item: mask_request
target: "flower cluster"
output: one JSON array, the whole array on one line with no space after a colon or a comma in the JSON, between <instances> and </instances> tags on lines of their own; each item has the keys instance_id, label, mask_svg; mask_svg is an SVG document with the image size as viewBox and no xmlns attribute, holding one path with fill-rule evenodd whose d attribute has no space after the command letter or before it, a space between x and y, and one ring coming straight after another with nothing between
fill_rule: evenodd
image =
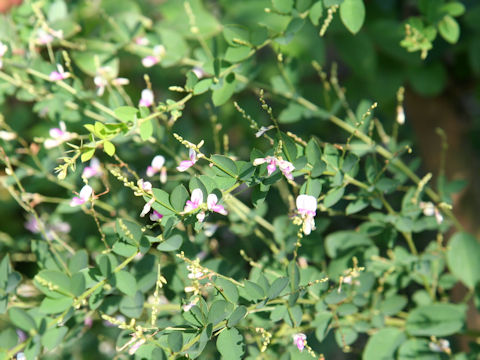
<instances>
[{"instance_id":1,"label":"flower cluster","mask_svg":"<svg viewBox=\"0 0 480 360\"><path fill-rule=\"evenodd\" d=\"M268 156L264 158L255 158L252 165L257 166L266 163L268 164L267 167L268 174L269 176L276 171L277 167L278 166L283 175L289 180L293 180L292 172L295 168L292 163L282 159L271 156Z\"/></svg>"},{"instance_id":2,"label":"flower cluster","mask_svg":"<svg viewBox=\"0 0 480 360\"><path fill-rule=\"evenodd\" d=\"M191 198L189 201L188 199L184 208L184 213L188 213L203 207L203 193L201 189L197 188L192 191ZM227 215L228 213L226 209L222 205L218 204L218 197L214 194L209 194L207 198L207 209L211 211L216 212L223 215ZM198 221L203 222L205 215L205 211L203 210L198 213L196 217L197 217Z\"/></svg>"}]
</instances>

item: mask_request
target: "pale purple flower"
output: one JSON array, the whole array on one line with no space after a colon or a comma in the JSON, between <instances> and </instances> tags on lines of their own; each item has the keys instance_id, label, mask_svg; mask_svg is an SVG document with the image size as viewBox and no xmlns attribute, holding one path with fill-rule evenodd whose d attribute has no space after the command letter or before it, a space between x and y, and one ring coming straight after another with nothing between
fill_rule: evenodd
<instances>
[{"instance_id":1,"label":"pale purple flower","mask_svg":"<svg viewBox=\"0 0 480 360\"><path fill-rule=\"evenodd\" d=\"M151 209L151 205L154 203L155 199L156 198L153 198L150 200L145 204L143 209L140 215L140 217L144 217Z\"/></svg>"},{"instance_id":2,"label":"pale purple flower","mask_svg":"<svg viewBox=\"0 0 480 360\"><path fill-rule=\"evenodd\" d=\"M295 168L292 163L272 156L268 156L264 158L258 158L254 159L253 163L254 167L262 164L267 163L267 171L269 176L276 171L277 165L280 169L280 170L285 177L290 180L294 180L293 179L292 171L296 169Z\"/></svg>"},{"instance_id":3,"label":"pale purple flower","mask_svg":"<svg viewBox=\"0 0 480 360\"><path fill-rule=\"evenodd\" d=\"M153 66L160 62L164 56L165 54L165 47L162 45L158 45L153 48L153 55L149 55L142 59L142 62L143 66L148 68Z\"/></svg>"},{"instance_id":4,"label":"pale purple flower","mask_svg":"<svg viewBox=\"0 0 480 360\"><path fill-rule=\"evenodd\" d=\"M134 40L137 45L143 46L147 46L149 45L149 41L147 37L143 36L139 36L134 39L136 40Z\"/></svg>"},{"instance_id":5,"label":"pale purple flower","mask_svg":"<svg viewBox=\"0 0 480 360\"><path fill-rule=\"evenodd\" d=\"M86 316L84 320L84 326L88 328L91 328L93 324L93 320L90 316Z\"/></svg>"},{"instance_id":6,"label":"pale purple flower","mask_svg":"<svg viewBox=\"0 0 480 360\"><path fill-rule=\"evenodd\" d=\"M152 189L152 184L150 182L146 181L142 180L144 179L140 179L137 181L137 185L143 190L147 192L150 192Z\"/></svg>"},{"instance_id":7,"label":"pale purple flower","mask_svg":"<svg viewBox=\"0 0 480 360\"><path fill-rule=\"evenodd\" d=\"M37 37L36 40L37 44L44 45L51 43L54 39L54 37L43 29L39 29L37 33Z\"/></svg>"},{"instance_id":8,"label":"pale purple flower","mask_svg":"<svg viewBox=\"0 0 480 360\"><path fill-rule=\"evenodd\" d=\"M207 198L207 206L209 210L216 212L223 215L227 215L228 213L226 209L221 205L217 204L218 200L217 196L214 194L209 194Z\"/></svg>"},{"instance_id":9,"label":"pale purple flower","mask_svg":"<svg viewBox=\"0 0 480 360\"><path fill-rule=\"evenodd\" d=\"M23 331L20 329L16 329L16 333L18 337L19 342L23 342L27 340L28 338L27 334Z\"/></svg>"},{"instance_id":10,"label":"pale purple flower","mask_svg":"<svg viewBox=\"0 0 480 360\"><path fill-rule=\"evenodd\" d=\"M317 202L316 198L312 196L303 194L297 197L296 202L297 210L303 221L303 226L302 228L305 235L309 235L313 229L315 231L315 225L314 218L316 214Z\"/></svg>"},{"instance_id":11,"label":"pale purple flower","mask_svg":"<svg viewBox=\"0 0 480 360\"><path fill-rule=\"evenodd\" d=\"M429 345L430 350L431 350L434 352L438 352L450 354L451 352L450 344L448 340L446 339L439 339L435 342L430 342Z\"/></svg>"},{"instance_id":12,"label":"pale purple flower","mask_svg":"<svg viewBox=\"0 0 480 360\"><path fill-rule=\"evenodd\" d=\"M28 230L33 233L39 233L40 231L40 226L37 220L33 215L29 215L26 222L24 223L24 227Z\"/></svg>"},{"instance_id":13,"label":"pale purple flower","mask_svg":"<svg viewBox=\"0 0 480 360\"><path fill-rule=\"evenodd\" d=\"M158 221L163 218L163 215L155 210L154 209L151 215L150 213L150 220L156 222L154 221Z\"/></svg>"},{"instance_id":14,"label":"pale purple flower","mask_svg":"<svg viewBox=\"0 0 480 360\"><path fill-rule=\"evenodd\" d=\"M183 311L186 312L190 311L192 307L196 305L195 303L191 302L182 306Z\"/></svg>"},{"instance_id":15,"label":"pale purple flower","mask_svg":"<svg viewBox=\"0 0 480 360\"><path fill-rule=\"evenodd\" d=\"M196 76L198 79L202 79L206 74L204 70L202 68L198 67L194 67L192 70L192 71Z\"/></svg>"},{"instance_id":16,"label":"pale purple flower","mask_svg":"<svg viewBox=\"0 0 480 360\"><path fill-rule=\"evenodd\" d=\"M203 193L201 189L197 188L192 191L190 200L187 200L186 204L184 208L184 212L190 212L198 208L203 202Z\"/></svg>"},{"instance_id":17,"label":"pale purple flower","mask_svg":"<svg viewBox=\"0 0 480 360\"><path fill-rule=\"evenodd\" d=\"M306 342L306 335L302 333L298 333L294 335L293 336L293 340L294 344L298 349L301 353L302 352L305 346Z\"/></svg>"},{"instance_id":18,"label":"pale purple flower","mask_svg":"<svg viewBox=\"0 0 480 360\"><path fill-rule=\"evenodd\" d=\"M49 77L51 81L59 81L67 79L69 76L70 78L70 74L69 72L65 72L62 65L58 64L57 65L57 71L52 71L49 76Z\"/></svg>"},{"instance_id":19,"label":"pale purple flower","mask_svg":"<svg viewBox=\"0 0 480 360\"><path fill-rule=\"evenodd\" d=\"M274 128L274 126L272 125L268 127L266 127L262 126L255 134L256 137L258 138L265 134L268 131Z\"/></svg>"},{"instance_id":20,"label":"pale purple flower","mask_svg":"<svg viewBox=\"0 0 480 360\"><path fill-rule=\"evenodd\" d=\"M73 136L71 133L66 130L66 126L64 122L60 120L59 126L61 127L57 128L53 128L49 130L49 134L51 138L52 139L46 139L44 143L45 148L49 149L57 146L64 142L69 141Z\"/></svg>"},{"instance_id":21,"label":"pale purple flower","mask_svg":"<svg viewBox=\"0 0 480 360\"><path fill-rule=\"evenodd\" d=\"M87 202L90 198L93 192L93 189L88 185L84 185L86 186L83 186L80 192L78 197L76 196L71 200L70 205L72 207L78 206L83 204Z\"/></svg>"},{"instance_id":22,"label":"pale purple flower","mask_svg":"<svg viewBox=\"0 0 480 360\"><path fill-rule=\"evenodd\" d=\"M138 350L140 346L144 344L146 340L144 339L140 339L131 346L128 352L130 355L134 355L137 350Z\"/></svg>"},{"instance_id":23,"label":"pale purple flower","mask_svg":"<svg viewBox=\"0 0 480 360\"><path fill-rule=\"evenodd\" d=\"M25 354L22 352L18 352L16 355L16 360L25 360L27 359Z\"/></svg>"},{"instance_id":24,"label":"pale purple flower","mask_svg":"<svg viewBox=\"0 0 480 360\"><path fill-rule=\"evenodd\" d=\"M442 215L438 208L431 202L423 202L423 201L419 203L419 206L422 210L424 215L427 216L435 216L435 218L438 224L441 224L444 220Z\"/></svg>"},{"instance_id":25,"label":"pale purple flower","mask_svg":"<svg viewBox=\"0 0 480 360\"><path fill-rule=\"evenodd\" d=\"M139 106L149 107L153 105L154 103L154 96L153 92L149 89L143 89L141 93L141 98L139 102Z\"/></svg>"},{"instance_id":26,"label":"pale purple flower","mask_svg":"<svg viewBox=\"0 0 480 360\"><path fill-rule=\"evenodd\" d=\"M165 158L161 155L156 155L152 160L151 165L147 167L146 175L150 177L151 177L158 173L159 172L161 172L164 167L165 162Z\"/></svg>"},{"instance_id":27,"label":"pale purple flower","mask_svg":"<svg viewBox=\"0 0 480 360\"><path fill-rule=\"evenodd\" d=\"M195 164L197 160L197 156L195 150L194 150L190 148L189 152L189 156L190 160L185 160L180 162L179 166L177 168L178 171L183 172L187 170L187 169L191 167Z\"/></svg>"},{"instance_id":28,"label":"pale purple flower","mask_svg":"<svg viewBox=\"0 0 480 360\"><path fill-rule=\"evenodd\" d=\"M90 162L89 166L87 166L83 169L82 176L88 179L92 177L100 176L102 173L102 169L100 163L100 161L95 157L93 157Z\"/></svg>"}]
</instances>

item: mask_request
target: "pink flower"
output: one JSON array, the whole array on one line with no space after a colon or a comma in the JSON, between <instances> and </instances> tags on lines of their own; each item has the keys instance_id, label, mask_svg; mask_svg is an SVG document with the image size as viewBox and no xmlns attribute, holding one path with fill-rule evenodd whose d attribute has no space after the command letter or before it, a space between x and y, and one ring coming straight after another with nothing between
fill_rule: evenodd
<instances>
[{"instance_id":1,"label":"pink flower","mask_svg":"<svg viewBox=\"0 0 480 360\"><path fill-rule=\"evenodd\" d=\"M139 102L139 106L149 107L153 105L154 103L154 96L153 92L149 89L144 89L141 94L141 98Z\"/></svg>"},{"instance_id":2,"label":"pink flower","mask_svg":"<svg viewBox=\"0 0 480 360\"><path fill-rule=\"evenodd\" d=\"M162 155L158 155L154 157L152 161L151 166L148 166L146 173L147 176L151 177L155 175L156 173L161 172L164 167L165 159Z\"/></svg>"},{"instance_id":3,"label":"pink flower","mask_svg":"<svg viewBox=\"0 0 480 360\"><path fill-rule=\"evenodd\" d=\"M140 346L144 344L146 340L144 339L140 339L131 346L128 352L131 355L135 354L135 353L139 348Z\"/></svg>"},{"instance_id":4,"label":"pink flower","mask_svg":"<svg viewBox=\"0 0 480 360\"><path fill-rule=\"evenodd\" d=\"M99 176L102 174L102 169L100 165L100 161L97 158L93 157L90 162L90 165L85 167L82 173L82 177L84 177L88 179L92 177Z\"/></svg>"},{"instance_id":5,"label":"pink flower","mask_svg":"<svg viewBox=\"0 0 480 360\"><path fill-rule=\"evenodd\" d=\"M192 191L191 198L189 201L188 199L184 208L184 212L190 212L198 208L203 202L203 193L201 189L197 188Z\"/></svg>"},{"instance_id":6,"label":"pink flower","mask_svg":"<svg viewBox=\"0 0 480 360\"><path fill-rule=\"evenodd\" d=\"M50 73L49 77L51 81L59 81L67 79L69 76L70 78L70 74L69 72L65 72L62 65L58 64L57 65L57 70L59 71L54 71Z\"/></svg>"},{"instance_id":7,"label":"pink flower","mask_svg":"<svg viewBox=\"0 0 480 360\"><path fill-rule=\"evenodd\" d=\"M298 333L294 335L293 336L293 340L294 344L298 349L301 353L302 352L305 346L306 342L306 335L302 333Z\"/></svg>"},{"instance_id":8,"label":"pink flower","mask_svg":"<svg viewBox=\"0 0 480 360\"><path fill-rule=\"evenodd\" d=\"M140 37L136 37L134 40L137 45L143 46L147 46L149 44L149 40L144 36L138 36Z\"/></svg>"},{"instance_id":9,"label":"pink flower","mask_svg":"<svg viewBox=\"0 0 480 360\"><path fill-rule=\"evenodd\" d=\"M197 159L197 158L195 150L191 149L189 151L189 156L190 160L185 160L180 162L179 166L177 168L178 171L183 172L187 170L187 169L191 167L196 163Z\"/></svg>"},{"instance_id":10,"label":"pink flower","mask_svg":"<svg viewBox=\"0 0 480 360\"><path fill-rule=\"evenodd\" d=\"M209 194L207 198L207 206L209 210L216 212L223 215L227 215L228 213L226 209L221 205L219 205L217 204L218 200L217 196L214 194Z\"/></svg>"},{"instance_id":11,"label":"pink flower","mask_svg":"<svg viewBox=\"0 0 480 360\"><path fill-rule=\"evenodd\" d=\"M206 74L204 70L202 68L198 67L194 67L192 70L192 71L196 76L198 79L202 79Z\"/></svg>"},{"instance_id":12,"label":"pink flower","mask_svg":"<svg viewBox=\"0 0 480 360\"><path fill-rule=\"evenodd\" d=\"M280 170L285 177L290 180L294 180L293 179L292 171L296 169L295 168L292 163L285 160L280 159L270 156L263 158L258 158L254 159L253 165L256 166L267 163L267 170L269 177L276 170L277 166L281 169Z\"/></svg>"},{"instance_id":13,"label":"pink flower","mask_svg":"<svg viewBox=\"0 0 480 360\"><path fill-rule=\"evenodd\" d=\"M165 54L165 47L162 45L158 45L153 48L153 55L146 56L146 57L142 59L142 62L143 66L148 68L153 66L160 62L164 56Z\"/></svg>"},{"instance_id":14,"label":"pink flower","mask_svg":"<svg viewBox=\"0 0 480 360\"><path fill-rule=\"evenodd\" d=\"M151 215L150 213L150 220L153 221L158 221L163 218L163 215L158 212L155 210L154 209Z\"/></svg>"},{"instance_id":15,"label":"pink flower","mask_svg":"<svg viewBox=\"0 0 480 360\"><path fill-rule=\"evenodd\" d=\"M50 139L45 140L44 144L45 148L49 149L57 146L64 142L68 141L73 138L72 134L66 131L66 126L65 124L62 120L59 124L61 128L53 128L49 130Z\"/></svg>"},{"instance_id":16,"label":"pink flower","mask_svg":"<svg viewBox=\"0 0 480 360\"><path fill-rule=\"evenodd\" d=\"M314 218L316 214L317 202L316 198L312 196L308 195L299 195L296 200L297 210L303 221L303 226L302 228L305 235L309 235L311 232L311 230L315 230L315 225Z\"/></svg>"},{"instance_id":17,"label":"pink flower","mask_svg":"<svg viewBox=\"0 0 480 360\"><path fill-rule=\"evenodd\" d=\"M79 194L79 197L75 196L71 201L69 206L73 207L83 204L89 200L93 192L93 189L88 185L84 185L86 186L83 186Z\"/></svg>"}]
</instances>

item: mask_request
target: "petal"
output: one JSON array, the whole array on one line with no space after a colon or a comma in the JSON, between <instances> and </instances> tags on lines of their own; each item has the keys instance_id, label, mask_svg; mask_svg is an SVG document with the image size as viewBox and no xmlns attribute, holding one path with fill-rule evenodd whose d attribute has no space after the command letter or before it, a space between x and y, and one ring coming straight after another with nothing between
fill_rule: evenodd
<instances>
[{"instance_id":1,"label":"petal","mask_svg":"<svg viewBox=\"0 0 480 360\"><path fill-rule=\"evenodd\" d=\"M165 163L165 159L162 155L158 155L154 157L151 164L153 168L154 168L159 171L163 166Z\"/></svg>"},{"instance_id":2,"label":"petal","mask_svg":"<svg viewBox=\"0 0 480 360\"><path fill-rule=\"evenodd\" d=\"M196 158L196 154L195 150L191 149L189 151L189 156L190 160L193 164L195 163L197 159Z\"/></svg>"},{"instance_id":3,"label":"petal","mask_svg":"<svg viewBox=\"0 0 480 360\"><path fill-rule=\"evenodd\" d=\"M53 128L49 130L49 134L51 138L55 139L60 138L64 135L64 131L63 131L59 128Z\"/></svg>"},{"instance_id":4,"label":"petal","mask_svg":"<svg viewBox=\"0 0 480 360\"><path fill-rule=\"evenodd\" d=\"M197 188L192 191L191 197L191 201L196 204L198 208L198 204L199 204L203 203L203 193L201 189Z\"/></svg>"},{"instance_id":5,"label":"petal","mask_svg":"<svg viewBox=\"0 0 480 360\"><path fill-rule=\"evenodd\" d=\"M151 177L155 175L156 171L152 166L148 166L146 171L146 175L149 177Z\"/></svg>"},{"instance_id":6,"label":"petal","mask_svg":"<svg viewBox=\"0 0 480 360\"><path fill-rule=\"evenodd\" d=\"M185 161L181 161L179 165L176 169L181 172L187 171L186 170L194 165L194 163L190 160L183 160Z\"/></svg>"},{"instance_id":7,"label":"petal","mask_svg":"<svg viewBox=\"0 0 480 360\"><path fill-rule=\"evenodd\" d=\"M44 143L45 148L50 149L55 147L59 145L61 142L55 139L46 139Z\"/></svg>"},{"instance_id":8,"label":"petal","mask_svg":"<svg viewBox=\"0 0 480 360\"><path fill-rule=\"evenodd\" d=\"M90 167L97 170L100 170L101 168L99 159L95 157L93 157L90 162Z\"/></svg>"},{"instance_id":9,"label":"petal","mask_svg":"<svg viewBox=\"0 0 480 360\"><path fill-rule=\"evenodd\" d=\"M200 222L203 222L205 217L205 212L201 211L203 212L198 213L196 217L198 218L196 219Z\"/></svg>"},{"instance_id":10,"label":"petal","mask_svg":"<svg viewBox=\"0 0 480 360\"><path fill-rule=\"evenodd\" d=\"M217 205L213 206L210 210L211 210L218 213L223 215L227 215L228 213L226 209L221 205Z\"/></svg>"},{"instance_id":11,"label":"petal","mask_svg":"<svg viewBox=\"0 0 480 360\"><path fill-rule=\"evenodd\" d=\"M142 100L148 103L153 104L154 99L153 98L153 94L152 90L148 89L143 89L142 92L142 97L141 95Z\"/></svg>"},{"instance_id":12,"label":"petal","mask_svg":"<svg viewBox=\"0 0 480 360\"><path fill-rule=\"evenodd\" d=\"M274 171L275 173L276 167L276 162L273 160L272 159L269 163L269 165L267 167L268 175L271 175Z\"/></svg>"},{"instance_id":13,"label":"petal","mask_svg":"<svg viewBox=\"0 0 480 360\"><path fill-rule=\"evenodd\" d=\"M214 194L209 194L207 198L207 205L208 209L212 210L213 207L217 204L218 200L217 196Z\"/></svg>"},{"instance_id":14,"label":"petal","mask_svg":"<svg viewBox=\"0 0 480 360\"><path fill-rule=\"evenodd\" d=\"M268 160L265 158L256 158L255 160L254 158L253 165L256 166L260 165L266 162Z\"/></svg>"},{"instance_id":15,"label":"petal","mask_svg":"<svg viewBox=\"0 0 480 360\"><path fill-rule=\"evenodd\" d=\"M144 206L142 211L140 215L140 217L144 217L151 209L151 205L148 201Z\"/></svg>"},{"instance_id":16,"label":"petal","mask_svg":"<svg viewBox=\"0 0 480 360\"><path fill-rule=\"evenodd\" d=\"M73 207L84 204L85 202L86 201L80 198L75 196L71 201L70 204L71 207Z\"/></svg>"},{"instance_id":17,"label":"petal","mask_svg":"<svg viewBox=\"0 0 480 360\"><path fill-rule=\"evenodd\" d=\"M158 64L158 59L154 56L150 55L142 59L142 62L143 66L148 68L154 66L157 62Z\"/></svg>"},{"instance_id":18,"label":"petal","mask_svg":"<svg viewBox=\"0 0 480 360\"><path fill-rule=\"evenodd\" d=\"M92 195L93 189L88 185L84 185L81 190L79 195L82 200L87 201L90 197Z\"/></svg>"},{"instance_id":19,"label":"petal","mask_svg":"<svg viewBox=\"0 0 480 360\"><path fill-rule=\"evenodd\" d=\"M317 201L315 197L308 195L302 194L297 197L296 201L297 209L301 212L316 212L317 205Z\"/></svg>"}]
</instances>

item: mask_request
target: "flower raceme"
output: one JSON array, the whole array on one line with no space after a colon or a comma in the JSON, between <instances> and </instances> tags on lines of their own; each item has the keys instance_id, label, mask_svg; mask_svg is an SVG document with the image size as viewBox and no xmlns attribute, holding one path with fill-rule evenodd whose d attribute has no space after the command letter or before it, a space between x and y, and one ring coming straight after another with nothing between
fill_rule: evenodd
<instances>
[{"instance_id":1,"label":"flower raceme","mask_svg":"<svg viewBox=\"0 0 480 360\"><path fill-rule=\"evenodd\" d=\"M92 195L93 191L93 189L88 185L84 185L86 186L83 186L80 192L78 197L76 196L71 200L70 205L72 207L82 205L88 201Z\"/></svg>"},{"instance_id":2,"label":"flower raceme","mask_svg":"<svg viewBox=\"0 0 480 360\"><path fill-rule=\"evenodd\" d=\"M203 193L201 189L197 188L192 191L191 198L190 200L187 200L184 210L185 213L191 212L197 209L202 207L203 201ZM218 204L218 197L214 194L209 194L207 198L207 209L213 212L216 212L223 215L227 215L228 213L226 209L221 205ZM201 222L205 219L205 213L206 212L202 211L197 215L197 219Z\"/></svg>"},{"instance_id":3,"label":"flower raceme","mask_svg":"<svg viewBox=\"0 0 480 360\"><path fill-rule=\"evenodd\" d=\"M276 171L277 166L278 166L283 175L289 180L293 180L292 172L295 168L292 163L282 159L271 156L268 156L264 158L258 158L254 159L253 163L254 167L262 164L267 163L267 171L269 176Z\"/></svg>"},{"instance_id":4,"label":"flower raceme","mask_svg":"<svg viewBox=\"0 0 480 360\"><path fill-rule=\"evenodd\" d=\"M298 196L296 200L297 211L300 216L302 220L303 226L302 224L302 229L305 235L309 235L313 229L315 231L315 225L314 218L316 214L317 202L316 198L312 196L303 194Z\"/></svg>"},{"instance_id":5,"label":"flower raceme","mask_svg":"<svg viewBox=\"0 0 480 360\"><path fill-rule=\"evenodd\" d=\"M183 172L194 165L197 161L198 159L195 150L191 149L189 151L189 160L185 160L180 162L179 166L177 168L178 171Z\"/></svg>"}]
</instances>

